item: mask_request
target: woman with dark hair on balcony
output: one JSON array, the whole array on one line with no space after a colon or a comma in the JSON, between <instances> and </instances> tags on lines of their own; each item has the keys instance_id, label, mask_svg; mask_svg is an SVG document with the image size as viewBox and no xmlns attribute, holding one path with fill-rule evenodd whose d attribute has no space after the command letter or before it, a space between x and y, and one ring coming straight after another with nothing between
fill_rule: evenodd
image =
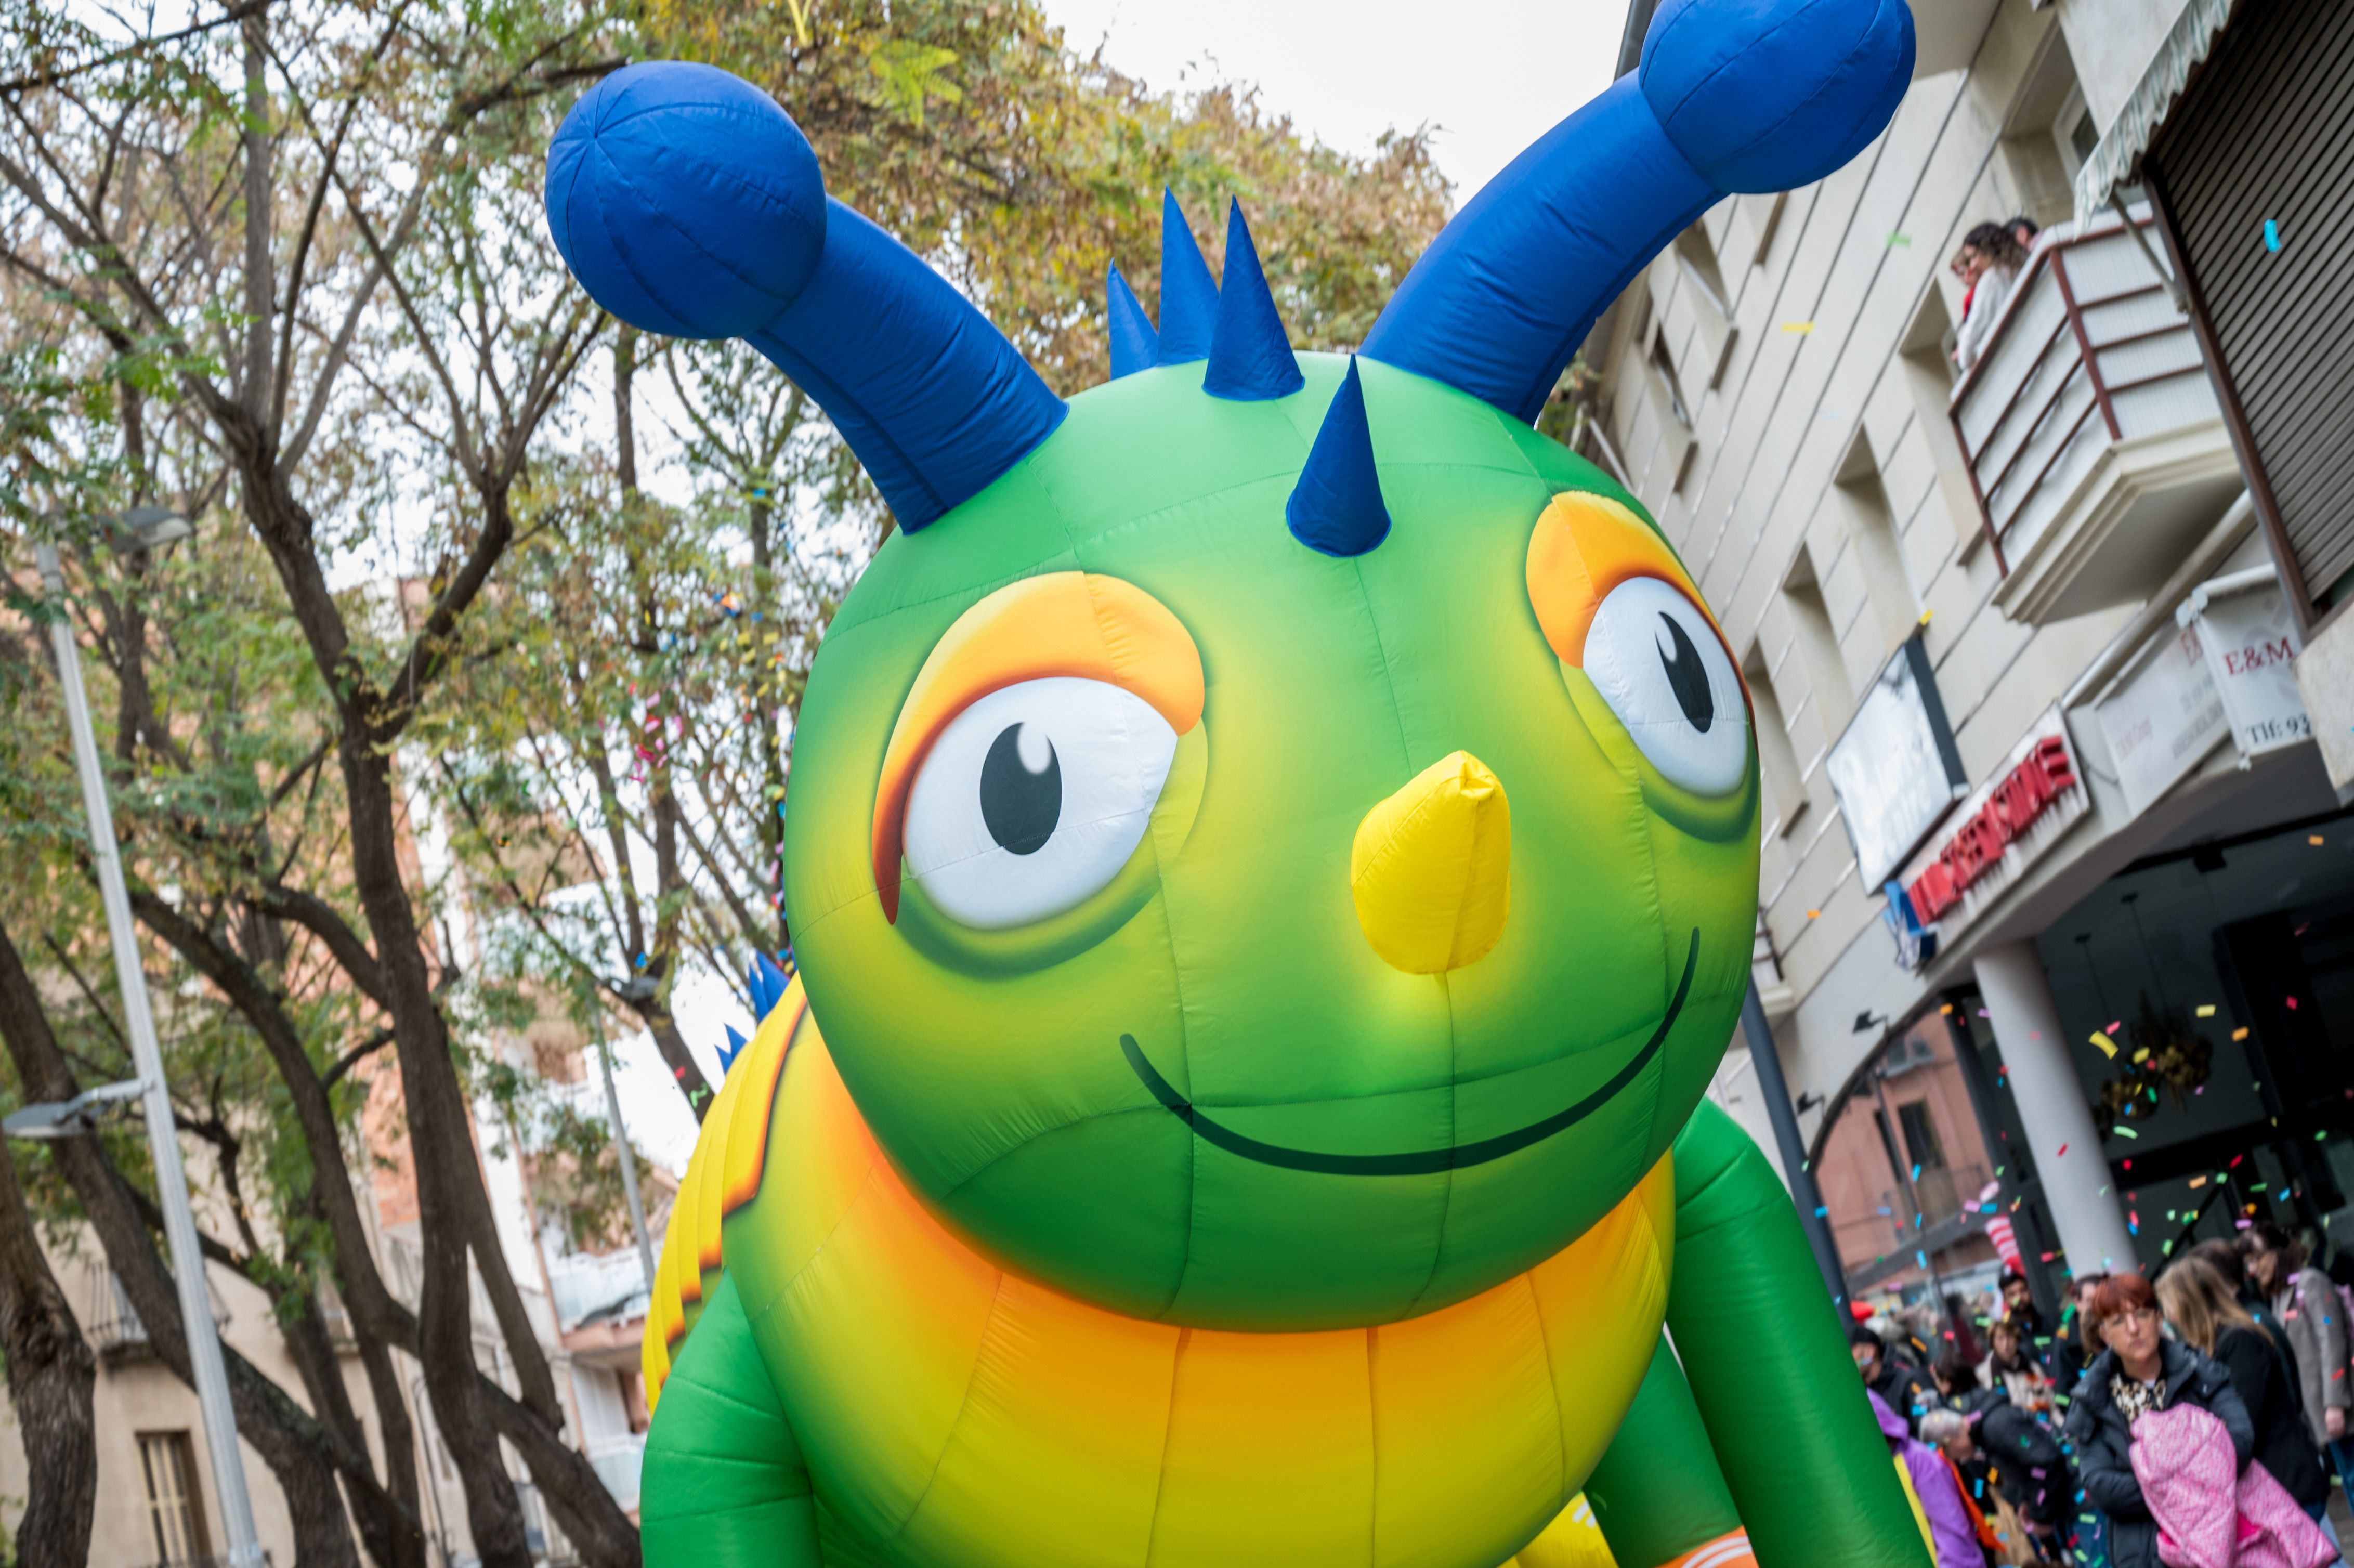
<instances>
[{"instance_id":1,"label":"woman with dark hair on balcony","mask_svg":"<svg viewBox=\"0 0 2354 1568\"><path fill-rule=\"evenodd\" d=\"M1966 372L1983 355L2012 289L2028 260L2028 252L2012 229L1999 223L1981 223L1968 231L1950 265L1954 273L1965 282L1964 317L1956 349L1956 362Z\"/></svg>"}]
</instances>

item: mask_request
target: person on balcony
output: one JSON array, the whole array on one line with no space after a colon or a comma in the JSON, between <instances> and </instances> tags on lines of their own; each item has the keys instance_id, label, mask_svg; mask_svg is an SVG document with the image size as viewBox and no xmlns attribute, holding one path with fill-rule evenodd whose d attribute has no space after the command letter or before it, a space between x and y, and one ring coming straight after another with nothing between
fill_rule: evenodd
<instances>
[{"instance_id":1,"label":"person on balcony","mask_svg":"<svg viewBox=\"0 0 2354 1568\"><path fill-rule=\"evenodd\" d=\"M1998 223L1981 223L1967 232L1951 264L1951 270L1965 284L1964 317L1955 352L1956 363L1967 373L1983 355L2029 256L2013 229Z\"/></svg>"}]
</instances>

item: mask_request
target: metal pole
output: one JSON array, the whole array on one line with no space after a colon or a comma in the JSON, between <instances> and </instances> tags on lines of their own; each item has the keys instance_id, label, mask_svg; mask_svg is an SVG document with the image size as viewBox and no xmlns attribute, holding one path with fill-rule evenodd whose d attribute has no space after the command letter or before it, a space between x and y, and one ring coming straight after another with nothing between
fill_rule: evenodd
<instances>
[{"instance_id":1,"label":"metal pole","mask_svg":"<svg viewBox=\"0 0 2354 1568\"><path fill-rule=\"evenodd\" d=\"M596 1022L596 1043L611 1128L620 1169L626 1201L642 1261L648 1293L651 1298L656 1277L656 1261L645 1218L634 1166L634 1153L626 1134L600 1012Z\"/></svg>"},{"instance_id":2,"label":"metal pole","mask_svg":"<svg viewBox=\"0 0 2354 1568\"><path fill-rule=\"evenodd\" d=\"M231 1568L261 1568L263 1559L255 1529L224 1362L188 1192L111 817L80 673L77 642L61 611L48 626L69 720L107 920L126 1027L143 1090L143 1108L195 1385L211 1461L218 1512ZM64 585L55 547L41 543L35 553L46 596L60 599Z\"/></svg>"},{"instance_id":3,"label":"metal pole","mask_svg":"<svg viewBox=\"0 0 2354 1568\"><path fill-rule=\"evenodd\" d=\"M1795 1203L1827 1290L1836 1306L1845 1309L1848 1296L1844 1272L1817 1183L1811 1174L1807 1152L1761 996L1753 980L1743 1006L1742 1024Z\"/></svg>"}]
</instances>

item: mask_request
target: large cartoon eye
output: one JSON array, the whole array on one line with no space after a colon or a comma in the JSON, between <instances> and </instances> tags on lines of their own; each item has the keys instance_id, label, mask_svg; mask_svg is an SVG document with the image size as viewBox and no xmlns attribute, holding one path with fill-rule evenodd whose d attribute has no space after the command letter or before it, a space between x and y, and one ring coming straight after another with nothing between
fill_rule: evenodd
<instances>
[{"instance_id":1,"label":"large cartoon eye","mask_svg":"<svg viewBox=\"0 0 2354 1568\"><path fill-rule=\"evenodd\" d=\"M1027 681L995 691L972 703L945 727L923 762L907 798L903 846L908 868L929 899L949 917L968 927L994 930L1026 924L1075 906L1112 881L1140 843L1172 765L1177 734L1152 706L1126 689L1096 680L1056 677Z\"/></svg>"},{"instance_id":2,"label":"large cartoon eye","mask_svg":"<svg viewBox=\"0 0 2354 1568\"><path fill-rule=\"evenodd\" d=\"M1739 680L1712 625L1684 595L1659 577L1635 577L1614 588L1596 611L1585 641L1583 666L1597 692L1647 757L1670 780L1698 794L1727 795L1744 781L1747 762L1747 711Z\"/></svg>"}]
</instances>

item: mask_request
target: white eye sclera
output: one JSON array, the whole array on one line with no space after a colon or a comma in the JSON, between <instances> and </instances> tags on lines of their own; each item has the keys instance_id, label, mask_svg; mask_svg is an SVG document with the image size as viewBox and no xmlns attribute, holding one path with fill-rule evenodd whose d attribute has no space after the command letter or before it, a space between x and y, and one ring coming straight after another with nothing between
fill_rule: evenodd
<instances>
[{"instance_id":1,"label":"white eye sclera","mask_svg":"<svg viewBox=\"0 0 2354 1568\"><path fill-rule=\"evenodd\" d=\"M1169 772L1179 737L1153 706L1120 686L1082 678L1049 677L1004 687L973 702L943 729L917 773L906 807L903 840L907 865L930 901L953 920L979 930L1024 926L1075 906L1110 883L1135 853Z\"/></svg>"},{"instance_id":2,"label":"white eye sclera","mask_svg":"<svg viewBox=\"0 0 2354 1568\"><path fill-rule=\"evenodd\" d=\"M1596 691L1626 727L1642 753L1670 780L1698 794L1723 797L1739 787L1746 775L1749 720L1740 681L1713 628L1688 598L1662 579L1638 576L1614 588L1596 612L1585 640L1583 664Z\"/></svg>"}]
</instances>

